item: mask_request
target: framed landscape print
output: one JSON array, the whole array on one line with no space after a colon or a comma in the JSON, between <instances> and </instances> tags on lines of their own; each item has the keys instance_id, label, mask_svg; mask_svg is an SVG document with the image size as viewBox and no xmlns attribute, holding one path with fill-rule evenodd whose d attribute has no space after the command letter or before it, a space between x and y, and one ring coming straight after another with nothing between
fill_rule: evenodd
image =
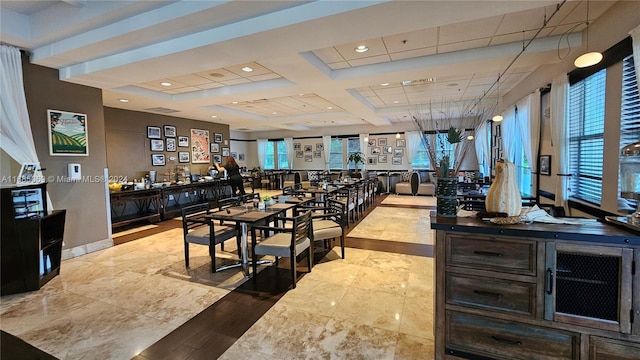
<instances>
[{"instance_id":1,"label":"framed landscape print","mask_svg":"<svg viewBox=\"0 0 640 360\"><path fill-rule=\"evenodd\" d=\"M152 154L152 165L155 166L164 166L165 164L165 155L163 154Z\"/></svg>"},{"instance_id":2,"label":"framed landscape print","mask_svg":"<svg viewBox=\"0 0 640 360\"><path fill-rule=\"evenodd\" d=\"M189 137L187 136L179 136L178 139L178 147L189 147Z\"/></svg>"},{"instance_id":3,"label":"framed landscape print","mask_svg":"<svg viewBox=\"0 0 640 360\"><path fill-rule=\"evenodd\" d=\"M190 159L190 153L188 152L179 152L178 154L179 162L182 163L188 163Z\"/></svg>"},{"instance_id":4,"label":"framed landscape print","mask_svg":"<svg viewBox=\"0 0 640 360\"><path fill-rule=\"evenodd\" d=\"M55 110L47 110L49 126L48 136L49 142L49 154L52 156L88 156L88 145L87 118L86 114L77 113Z\"/></svg>"},{"instance_id":5,"label":"framed landscape print","mask_svg":"<svg viewBox=\"0 0 640 360\"><path fill-rule=\"evenodd\" d=\"M207 145L209 145L209 130L191 129L191 150L192 154L191 157L192 163L210 163L210 153L208 148L207 150Z\"/></svg>"},{"instance_id":6,"label":"framed landscape print","mask_svg":"<svg viewBox=\"0 0 640 360\"><path fill-rule=\"evenodd\" d=\"M161 139L151 139L150 142L150 147L151 151L164 151L164 141Z\"/></svg>"},{"instance_id":7,"label":"framed landscape print","mask_svg":"<svg viewBox=\"0 0 640 360\"><path fill-rule=\"evenodd\" d=\"M147 138L152 139L160 139L161 137L161 128L156 126L147 126Z\"/></svg>"},{"instance_id":8,"label":"framed landscape print","mask_svg":"<svg viewBox=\"0 0 640 360\"><path fill-rule=\"evenodd\" d=\"M167 138L165 139L166 147L166 151L175 151L177 150L176 145L176 139L174 138Z\"/></svg>"},{"instance_id":9,"label":"framed landscape print","mask_svg":"<svg viewBox=\"0 0 640 360\"><path fill-rule=\"evenodd\" d=\"M166 125L164 127L164 136L167 137L176 137L176 126Z\"/></svg>"}]
</instances>

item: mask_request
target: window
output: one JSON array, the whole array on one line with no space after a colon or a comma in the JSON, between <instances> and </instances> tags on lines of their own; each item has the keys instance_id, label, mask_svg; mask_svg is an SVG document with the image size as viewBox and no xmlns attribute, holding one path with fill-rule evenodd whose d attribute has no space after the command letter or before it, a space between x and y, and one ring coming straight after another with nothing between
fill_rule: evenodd
<instances>
[{"instance_id":1,"label":"window","mask_svg":"<svg viewBox=\"0 0 640 360\"><path fill-rule=\"evenodd\" d=\"M424 141L421 141L419 146L415 154L412 162L411 167L415 169L430 169L430 161L427 148L426 149Z\"/></svg>"},{"instance_id":2,"label":"window","mask_svg":"<svg viewBox=\"0 0 640 360\"><path fill-rule=\"evenodd\" d=\"M349 155L349 154L359 152L361 152L360 147L360 141L359 137L355 137L357 138L347 138L347 159ZM353 163L348 163L347 166L348 169L355 169L355 164ZM358 168L361 168L363 164L358 164Z\"/></svg>"},{"instance_id":3,"label":"window","mask_svg":"<svg viewBox=\"0 0 640 360\"><path fill-rule=\"evenodd\" d=\"M343 160L344 159L343 152L343 140L339 138L331 138L331 142L329 158L329 168L332 170L343 170Z\"/></svg>"},{"instance_id":4,"label":"window","mask_svg":"<svg viewBox=\"0 0 640 360\"><path fill-rule=\"evenodd\" d=\"M635 69L633 55L629 55L623 61L622 79L621 112L620 139L620 148L633 143L640 141L640 97L638 89ZM631 208L637 208L637 201L629 199L624 199L623 204L626 203ZM619 191L622 177L619 177Z\"/></svg>"},{"instance_id":5,"label":"window","mask_svg":"<svg viewBox=\"0 0 640 360\"><path fill-rule=\"evenodd\" d=\"M278 169L290 169L290 167L288 161L286 147L286 143L283 141L277 141L276 145L277 149L277 154L278 154L277 158L278 162Z\"/></svg>"},{"instance_id":6,"label":"window","mask_svg":"<svg viewBox=\"0 0 640 360\"><path fill-rule=\"evenodd\" d=\"M571 85L569 92L569 117L568 121L569 143L569 166L571 175L570 186L571 196L599 205L601 204L603 161L604 126L606 69L602 69L594 74Z\"/></svg>"},{"instance_id":7,"label":"window","mask_svg":"<svg viewBox=\"0 0 640 360\"><path fill-rule=\"evenodd\" d=\"M267 170L271 170L275 169L275 165L274 146L274 142L269 140L267 144L266 157L264 169Z\"/></svg>"}]
</instances>

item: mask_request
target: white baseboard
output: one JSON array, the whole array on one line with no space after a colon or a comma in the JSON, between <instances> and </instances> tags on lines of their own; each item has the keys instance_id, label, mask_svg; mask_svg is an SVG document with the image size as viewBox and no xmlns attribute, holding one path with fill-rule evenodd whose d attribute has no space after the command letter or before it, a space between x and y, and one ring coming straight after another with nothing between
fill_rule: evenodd
<instances>
[{"instance_id":1,"label":"white baseboard","mask_svg":"<svg viewBox=\"0 0 640 360\"><path fill-rule=\"evenodd\" d=\"M67 249L62 249L62 260L65 260L81 256L90 253L108 248L114 246L113 238L109 238L91 243L78 246L73 248Z\"/></svg>"}]
</instances>

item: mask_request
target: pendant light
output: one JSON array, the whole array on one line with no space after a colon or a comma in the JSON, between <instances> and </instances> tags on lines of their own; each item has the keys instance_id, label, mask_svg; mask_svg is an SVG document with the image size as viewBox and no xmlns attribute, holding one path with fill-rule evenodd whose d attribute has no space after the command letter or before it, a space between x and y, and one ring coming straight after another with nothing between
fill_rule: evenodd
<instances>
[{"instance_id":1,"label":"pendant light","mask_svg":"<svg viewBox=\"0 0 640 360\"><path fill-rule=\"evenodd\" d=\"M498 111L499 107L499 98L500 100L499 94L500 74L498 75L497 84L497 88L496 107L496 111ZM495 114L492 119L495 122L499 122L503 120L503 116L499 113Z\"/></svg>"},{"instance_id":2,"label":"pendant light","mask_svg":"<svg viewBox=\"0 0 640 360\"><path fill-rule=\"evenodd\" d=\"M585 35L586 37L586 48L587 52L579 57L574 61L574 65L579 68L583 68L591 66L597 64L602 60L603 56L600 52L589 52L589 0L587 0L586 23Z\"/></svg>"}]
</instances>

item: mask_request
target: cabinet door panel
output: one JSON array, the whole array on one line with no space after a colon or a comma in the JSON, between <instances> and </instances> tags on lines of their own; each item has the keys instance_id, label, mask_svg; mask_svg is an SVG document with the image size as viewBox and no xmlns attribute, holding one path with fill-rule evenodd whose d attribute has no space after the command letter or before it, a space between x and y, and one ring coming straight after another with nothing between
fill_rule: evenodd
<instances>
[{"instance_id":1,"label":"cabinet door panel","mask_svg":"<svg viewBox=\"0 0 640 360\"><path fill-rule=\"evenodd\" d=\"M592 336L590 339L589 354L589 360L636 360L640 358L640 344Z\"/></svg>"}]
</instances>

